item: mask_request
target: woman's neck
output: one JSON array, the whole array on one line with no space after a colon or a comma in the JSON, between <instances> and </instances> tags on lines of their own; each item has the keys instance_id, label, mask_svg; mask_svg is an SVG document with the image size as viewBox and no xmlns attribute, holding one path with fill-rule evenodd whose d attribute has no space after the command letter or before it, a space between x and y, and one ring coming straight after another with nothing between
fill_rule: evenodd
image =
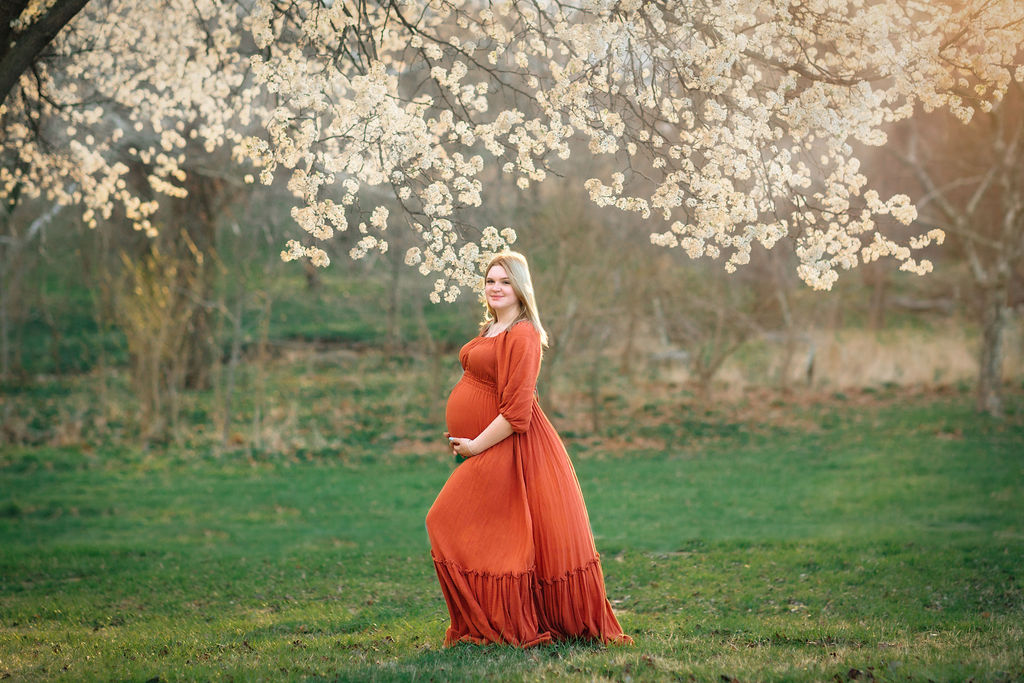
<instances>
[{"instance_id":1,"label":"woman's neck","mask_svg":"<svg viewBox=\"0 0 1024 683\"><path fill-rule=\"evenodd\" d=\"M504 309L499 312L495 312L495 319L491 326L492 328L504 329L512 325L522 312L521 306L514 309Z\"/></svg>"}]
</instances>

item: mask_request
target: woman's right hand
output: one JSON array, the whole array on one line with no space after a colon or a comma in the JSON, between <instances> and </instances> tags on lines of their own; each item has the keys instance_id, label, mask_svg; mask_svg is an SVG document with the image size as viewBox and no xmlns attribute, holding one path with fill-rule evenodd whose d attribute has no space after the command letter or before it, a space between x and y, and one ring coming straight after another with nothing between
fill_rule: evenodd
<instances>
[{"instance_id":1,"label":"woman's right hand","mask_svg":"<svg viewBox=\"0 0 1024 683\"><path fill-rule=\"evenodd\" d=\"M455 458L457 463L461 463L473 456L477 454L472 447L473 439L462 437L451 437L449 432L445 432L444 435L448 440L452 453Z\"/></svg>"}]
</instances>

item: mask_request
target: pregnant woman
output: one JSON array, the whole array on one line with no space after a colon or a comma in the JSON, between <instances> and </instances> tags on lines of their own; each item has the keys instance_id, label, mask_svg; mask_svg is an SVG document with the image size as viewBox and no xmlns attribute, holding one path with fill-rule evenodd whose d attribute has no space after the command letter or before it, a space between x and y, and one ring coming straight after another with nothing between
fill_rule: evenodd
<instances>
[{"instance_id":1,"label":"pregnant woman","mask_svg":"<svg viewBox=\"0 0 1024 683\"><path fill-rule=\"evenodd\" d=\"M506 643L524 647L570 638L584 638L610 643L632 643L619 625L606 598L603 575L578 481L562 442L537 402L534 389L547 336L540 322L526 259L520 253L506 252L494 257L485 271L486 316L479 335L463 346L458 357L465 372L448 399L446 414L449 442L454 454L465 459L452 473L427 515L426 522L435 567L452 621L445 635L446 647L459 642Z\"/></svg>"}]
</instances>

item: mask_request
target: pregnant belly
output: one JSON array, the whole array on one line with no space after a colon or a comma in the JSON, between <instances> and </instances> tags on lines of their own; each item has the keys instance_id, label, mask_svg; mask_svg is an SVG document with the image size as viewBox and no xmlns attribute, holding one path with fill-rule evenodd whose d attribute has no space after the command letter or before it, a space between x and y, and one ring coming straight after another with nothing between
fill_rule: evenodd
<instances>
[{"instance_id":1,"label":"pregnant belly","mask_svg":"<svg viewBox=\"0 0 1024 683\"><path fill-rule=\"evenodd\" d=\"M498 403L495 391L465 377L455 385L449 396L446 407L446 421L447 429L452 436L474 438L488 426L498 414Z\"/></svg>"}]
</instances>

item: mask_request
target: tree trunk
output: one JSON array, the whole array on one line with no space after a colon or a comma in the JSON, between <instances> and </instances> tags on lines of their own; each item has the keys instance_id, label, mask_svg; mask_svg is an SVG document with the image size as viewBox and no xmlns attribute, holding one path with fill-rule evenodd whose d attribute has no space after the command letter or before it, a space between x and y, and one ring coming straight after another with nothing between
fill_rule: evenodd
<instances>
[{"instance_id":1,"label":"tree trunk","mask_svg":"<svg viewBox=\"0 0 1024 683\"><path fill-rule=\"evenodd\" d=\"M179 273L178 286L190 294L181 302L189 309L185 345L187 360L184 375L184 388L204 390L210 388L210 373L217 350L212 328L210 310L210 296L213 290L214 269L211 260L215 254L217 216L212 205L216 203L218 188L210 182L204 196L192 200L204 208L195 212L195 220L186 220L180 232L181 238L177 243Z\"/></svg>"},{"instance_id":2,"label":"tree trunk","mask_svg":"<svg viewBox=\"0 0 1024 683\"><path fill-rule=\"evenodd\" d=\"M977 410L998 417L1002 414L1001 392L1004 332L1011 310L1007 305L1007 293L1005 284L1000 284L987 290L985 294L982 337L979 365L979 373L976 403Z\"/></svg>"},{"instance_id":3,"label":"tree trunk","mask_svg":"<svg viewBox=\"0 0 1024 683\"><path fill-rule=\"evenodd\" d=\"M241 354L241 344L243 335L244 289L238 294L232 319L232 337L231 348L227 372L226 385L224 392L223 415L223 423L221 437L221 445L226 446L229 440L231 426L233 419L234 396L236 381L237 369Z\"/></svg>"},{"instance_id":4,"label":"tree trunk","mask_svg":"<svg viewBox=\"0 0 1024 683\"><path fill-rule=\"evenodd\" d=\"M63 208L59 203L54 202L51 207L32 221L23 235L17 235L10 222L14 204L6 208L8 213L3 218L4 235L7 246L0 249L0 377L7 380L17 371L22 374L20 344L15 343L13 359L11 350L12 316L15 328L19 328L16 318L23 307L24 292L20 291L21 281L29 265L24 252L37 235L41 235L44 229ZM42 253L41 245L38 253Z\"/></svg>"},{"instance_id":5,"label":"tree trunk","mask_svg":"<svg viewBox=\"0 0 1024 683\"><path fill-rule=\"evenodd\" d=\"M776 384L779 390L785 393L791 389L790 380L791 370L796 351L796 347L797 339L792 329L788 327L784 333L784 340L783 351L776 379Z\"/></svg>"},{"instance_id":6,"label":"tree trunk","mask_svg":"<svg viewBox=\"0 0 1024 683\"><path fill-rule=\"evenodd\" d=\"M872 289L869 319L869 327L874 331L878 331L884 328L887 298L886 295L886 273L888 272L877 264L872 264L875 272L871 273L871 281ZM866 268L869 266L862 266Z\"/></svg>"},{"instance_id":7,"label":"tree trunk","mask_svg":"<svg viewBox=\"0 0 1024 683\"><path fill-rule=\"evenodd\" d=\"M307 259L302 261L302 266L306 282L306 290L311 293L318 292L322 289L322 282L318 268L312 264L312 262Z\"/></svg>"},{"instance_id":8,"label":"tree trunk","mask_svg":"<svg viewBox=\"0 0 1024 683\"><path fill-rule=\"evenodd\" d=\"M191 318L188 322L187 364L184 374L184 388L203 390L210 388L211 384L210 375L217 351L209 311L205 305L193 305ZM206 295L212 288L212 284L207 281L202 284L198 293ZM204 280L208 280L207 273L199 274Z\"/></svg>"},{"instance_id":9,"label":"tree trunk","mask_svg":"<svg viewBox=\"0 0 1024 683\"><path fill-rule=\"evenodd\" d=\"M788 392L790 388L791 367L796 353L797 337L795 322L791 307L789 294L790 282L785 275L779 259L773 251L770 260L771 272L774 283L774 294L784 326L784 344L783 355L776 379L776 385L782 392Z\"/></svg>"},{"instance_id":10,"label":"tree trunk","mask_svg":"<svg viewBox=\"0 0 1024 683\"><path fill-rule=\"evenodd\" d=\"M634 346L636 333L636 329L639 323L639 315L641 310L641 306L639 302L634 302L629 308L629 313L625 332L626 336L626 342L622 354L620 364L620 374L628 378L631 378L633 366Z\"/></svg>"},{"instance_id":11,"label":"tree trunk","mask_svg":"<svg viewBox=\"0 0 1024 683\"><path fill-rule=\"evenodd\" d=\"M223 179L190 173L186 181L188 196L168 204L168 224L160 242L167 253L174 255L177 276L176 286L187 295L181 299L181 305L187 309L184 348L186 362L183 388L203 390L211 387L210 375L216 353L220 353L213 332L211 316L211 296L214 286L217 234L217 225L225 205L236 196L235 188Z\"/></svg>"},{"instance_id":12,"label":"tree trunk","mask_svg":"<svg viewBox=\"0 0 1024 683\"><path fill-rule=\"evenodd\" d=\"M396 250L395 253L389 254L391 269L388 285L387 332L387 348L392 353L398 350L402 345L401 332L401 276L403 268L403 262Z\"/></svg>"},{"instance_id":13,"label":"tree trunk","mask_svg":"<svg viewBox=\"0 0 1024 683\"><path fill-rule=\"evenodd\" d=\"M0 379L7 380L11 375L10 352L9 337L10 333L9 326L9 307L8 303L9 295L9 287L0 287Z\"/></svg>"}]
</instances>

